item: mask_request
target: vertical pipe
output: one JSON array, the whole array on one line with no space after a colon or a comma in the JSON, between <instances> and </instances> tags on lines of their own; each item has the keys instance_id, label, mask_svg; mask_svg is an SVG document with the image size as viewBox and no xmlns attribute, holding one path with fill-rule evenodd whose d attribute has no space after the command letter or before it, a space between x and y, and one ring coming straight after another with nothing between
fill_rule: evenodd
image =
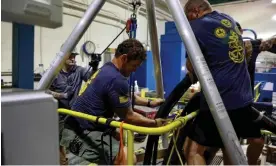
<instances>
[{"instance_id":1,"label":"vertical pipe","mask_svg":"<svg viewBox=\"0 0 276 166\"><path fill-rule=\"evenodd\" d=\"M191 58L192 65L203 89L203 92L205 96L215 122L223 142L226 150L229 155L230 161L235 165L247 165L247 161L235 132L224 105L212 76L203 55L197 42L193 32L186 17L179 1L180 0L166 0L169 9L174 19L179 34L187 49L190 60Z\"/></svg>"},{"instance_id":2,"label":"vertical pipe","mask_svg":"<svg viewBox=\"0 0 276 166\"><path fill-rule=\"evenodd\" d=\"M33 89L34 85L34 32L34 26L32 25L21 24L17 23L13 23L12 26L12 39L13 37L12 44L12 87L16 88L29 89Z\"/></svg>"},{"instance_id":3,"label":"vertical pipe","mask_svg":"<svg viewBox=\"0 0 276 166\"><path fill-rule=\"evenodd\" d=\"M155 0L146 0L146 4L148 23L150 35L151 46L153 55L154 67L155 71L156 89L157 93L157 97L162 98L164 98L164 96L163 80L162 75L161 60L160 58L158 42L158 37L156 21L155 8Z\"/></svg>"},{"instance_id":4,"label":"vertical pipe","mask_svg":"<svg viewBox=\"0 0 276 166\"><path fill-rule=\"evenodd\" d=\"M127 130L127 165L134 165L134 157L133 159L134 153L134 135L133 131Z\"/></svg>"},{"instance_id":5,"label":"vertical pipe","mask_svg":"<svg viewBox=\"0 0 276 166\"><path fill-rule=\"evenodd\" d=\"M74 29L61 48L60 52L57 54L55 58L52 62L49 68L44 74L39 83L37 88L38 90L47 89L56 75L57 75L61 68L66 58L69 54L75 47L87 29L98 13L104 4L106 0L94 0L88 8L84 15Z\"/></svg>"}]
</instances>

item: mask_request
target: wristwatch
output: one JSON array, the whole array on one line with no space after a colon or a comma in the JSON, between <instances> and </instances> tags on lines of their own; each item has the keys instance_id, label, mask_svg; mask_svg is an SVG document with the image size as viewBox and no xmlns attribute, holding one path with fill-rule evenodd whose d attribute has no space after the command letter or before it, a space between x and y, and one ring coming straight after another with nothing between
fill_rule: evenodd
<instances>
[{"instance_id":1,"label":"wristwatch","mask_svg":"<svg viewBox=\"0 0 276 166\"><path fill-rule=\"evenodd\" d=\"M150 99L148 99L147 107L151 107L151 105L150 104L152 100Z\"/></svg>"}]
</instances>

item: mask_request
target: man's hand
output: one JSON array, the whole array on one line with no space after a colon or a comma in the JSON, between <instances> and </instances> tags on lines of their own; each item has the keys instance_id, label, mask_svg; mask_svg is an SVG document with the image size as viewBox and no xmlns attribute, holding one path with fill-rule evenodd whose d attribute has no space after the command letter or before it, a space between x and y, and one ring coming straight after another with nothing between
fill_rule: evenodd
<instances>
[{"instance_id":1,"label":"man's hand","mask_svg":"<svg viewBox=\"0 0 276 166\"><path fill-rule=\"evenodd\" d=\"M46 89L46 93L51 94L54 98L58 99L63 98L63 97L62 93L58 93L53 91L47 90Z\"/></svg>"},{"instance_id":2,"label":"man's hand","mask_svg":"<svg viewBox=\"0 0 276 166\"><path fill-rule=\"evenodd\" d=\"M156 107L162 104L162 102L163 104L165 100L163 99L158 98L158 99L151 101L150 104L151 107Z\"/></svg>"},{"instance_id":3,"label":"man's hand","mask_svg":"<svg viewBox=\"0 0 276 166\"><path fill-rule=\"evenodd\" d=\"M271 40L268 40L262 41L260 47L259 46L260 51L266 51L270 49L273 45L273 40L269 39Z\"/></svg>"},{"instance_id":4,"label":"man's hand","mask_svg":"<svg viewBox=\"0 0 276 166\"><path fill-rule=\"evenodd\" d=\"M158 119L155 119L156 125L156 127L160 127L165 125L168 120L160 118L156 118Z\"/></svg>"}]
</instances>

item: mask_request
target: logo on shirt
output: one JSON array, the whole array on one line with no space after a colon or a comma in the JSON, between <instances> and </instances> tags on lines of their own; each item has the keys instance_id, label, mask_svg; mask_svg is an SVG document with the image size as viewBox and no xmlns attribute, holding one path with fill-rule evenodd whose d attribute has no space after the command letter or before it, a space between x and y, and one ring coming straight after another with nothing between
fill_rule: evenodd
<instances>
[{"instance_id":1,"label":"logo on shirt","mask_svg":"<svg viewBox=\"0 0 276 166\"><path fill-rule=\"evenodd\" d=\"M122 103L127 103L129 100L128 96L119 96L119 101L122 105Z\"/></svg>"},{"instance_id":2,"label":"logo on shirt","mask_svg":"<svg viewBox=\"0 0 276 166\"><path fill-rule=\"evenodd\" d=\"M229 43L228 41L229 47L229 58L235 63L242 63L244 60L243 42L240 39L238 34L232 30L230 32L229 39Z\"/></svg>"},{"instance_id":3,"label":"logo on shirt","mask_svg":"<svg viewBox=\"0 0 276 166\"><path fill-rule=\"evenodd\" d=\"M224 29L220 27L219 27L215 29L214 33L216 37L221 38L225 38L227 34L226 33L225 29Z\"/></svg>"},{"instance_id":4,"label":"logo on shirt","mask_svg":"<svg viewBox=\"0 0 276 166\"><path fill-rule=\"evenodd\" d=\"M228 28L231 28L232 27L232 23L228 20L226 19L222 19L221 22L221 24Z\"/></svg>"}]
</instances>

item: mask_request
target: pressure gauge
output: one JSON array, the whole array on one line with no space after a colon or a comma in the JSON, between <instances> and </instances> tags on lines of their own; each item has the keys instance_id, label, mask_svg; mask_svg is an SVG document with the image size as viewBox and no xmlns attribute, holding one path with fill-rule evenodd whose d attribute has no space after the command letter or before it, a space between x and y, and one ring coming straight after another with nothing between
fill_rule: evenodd
<instances>
[{"instance_id":1,"label":"pressure gauge","mask_svg":"<svg viewBox=\"0 0 276 166\"><path fill-rule=\"evenodd\" d=\"M83 52L87 55L90 55L94 53L96 48L95 44L91 41L87 41L83 44L82 48Z\"/></svg>"}]
</instances>

